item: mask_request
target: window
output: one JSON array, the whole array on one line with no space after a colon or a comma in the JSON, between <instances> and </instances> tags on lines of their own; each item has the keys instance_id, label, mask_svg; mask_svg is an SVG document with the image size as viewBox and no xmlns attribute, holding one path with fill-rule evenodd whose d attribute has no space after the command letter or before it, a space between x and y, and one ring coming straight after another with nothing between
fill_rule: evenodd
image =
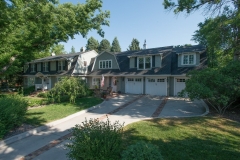
<instances>
[{"instance_id":1,"label":"window","mask_svg":"<svg viewBox=\"0 0 240 160\"><path fill-rule=\"evenodd\" d=\"M138 69L151 69L152 65L152 58L150 57L138 57Z\"/></svg>"},{"instance_id":2,"label":"window","mask_svg":"<svg viewBox=\"0 0 240 160\"><path fill-rule=\"evenodd\" d=\"M29 67L28 63L27 65L24 65L24 73L26 73Z\"/></svg>"},{"instance_id":3,"label":"window","mask_svg":"<svg viewBox=\"0 0 240 160\"><path fill-rule=\"evenodd\" d=\"M157 82L165 82L165 79L157 79Z\"/></svg>"},{"instance_id":4,"label":"window","mask_svg":"<svg viewBox=\"0 0 240 160\"><path fill-rule=\"evenodd\" d=\"M183 54L182 63L182 65L194 65L195 63L195 54Z\"/></svg>"},{"instance_id":5,"label":"window","mask_svg":"<svg viewBox=\"0 0 240 160\"><path fill-rule=\"evenodd\" d=\"M31 72L35 72L35 64L31 64Z\"/></svg>"},{"instance_id":6,"label":"window","mask_svg":"<svg viewBox=\"0 0 240 160\"><path fill-rule=\"evenodd\" d=\"M134 81L134 79L132 78L128 78L128 81Z\"/></svg>"},{"instance_id":7,"label":"window","mask_svg":"<svg viewBox=\"0 0 240 160\"><path fill-rule=\"evenodd\" d=\"M84 61L84 66L87 66L87 61Z\"/></svg>"},{"instance_id":8,"label":"window","mask_svg":"<svg viewBox=\"0 0 240 160\"><path fill-rule=\"evenodd\" d=\"M153 79L149 78L148 81L149 82L155 82L155 79Z\"/></svg>"},{"instance_id":9,"label":"window","mask_svg":"<svg viewBox=\"0 0 240 160\"><path fill-rule=\"evenodd\" d=\"M143 80L140 78L135 78L136 83L137 82L141 82Z\"/></svg>"},{"instance_id":10,"label":"window","mask_svg":"<svg viewBox=\"0 0 240 160\"><path fill-rule=\"evenodd\" d=\"M177 82L185 82L185 79L177 79Z\"/></svg>"},{"instance_id":11,"label":"window","mask_svg":"<svg viewBox=\"0 0 240 160\"><path fill-rule=\"evenodd\" d=\"M58 61L58 69L59 71L63 71L65 68L65 61Z\"/></svg>"},{"instance_id":12,"label":"window","mask_svg":"<svg viewBox=\"0 0 240 160\"><path fill-rule=\"evenodd\" d=\"M37 71L41 71L41 63L37 63Z\"/></svg>"},{"instance_id":13,"label":"window","mask_svg":"<svg viewBox=\"0 0 240 160\"><path fill-rule=\"evenodd\" d=\"M43 65L43 70L44 72L48 72L48 62L44 62Z\"/></svg>"},{"instance_id":14,"label":"window","mask_svg":"<svg viewBox=\"0 0 240 160\"><path fill-rule=\"evenodd\" d=\"M112 68L112 60L100 60L99 63L99 68L102 69L107 69Z\"/></svg>"}]
</instances>

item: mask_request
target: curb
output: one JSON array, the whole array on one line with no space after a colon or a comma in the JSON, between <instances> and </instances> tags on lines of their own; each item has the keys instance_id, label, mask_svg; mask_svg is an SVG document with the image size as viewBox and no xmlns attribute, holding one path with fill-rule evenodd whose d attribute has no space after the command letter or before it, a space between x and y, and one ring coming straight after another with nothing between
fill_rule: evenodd
<instances>
[{"instance_id":1,"label":"curb","mask_svg":"<svg viewBox=\"0 0 240 160\"><path fill-rule=\"evenodd\" d=\"M89 108L78 112L61 119L48 123L42 126L40 126L36 128L30 130L22 133L0 141L0 147L5 146L9 144L13 143L17 141L25 138L36 134L42 131L46 130L50 128L66 121L73 118L85 113L93 110L98 108L106 102L107 101L103 101L103 102L95 106L93 106Z\"/></svg>"}]
</instances>

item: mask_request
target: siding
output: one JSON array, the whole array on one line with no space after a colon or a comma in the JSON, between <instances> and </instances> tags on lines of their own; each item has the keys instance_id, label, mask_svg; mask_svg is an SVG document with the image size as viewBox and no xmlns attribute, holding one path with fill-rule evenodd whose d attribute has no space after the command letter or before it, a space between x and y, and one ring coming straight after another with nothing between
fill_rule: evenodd
<instances>
[{"instance_id":1,"label":"siding","mask_svg":"<svg viewBox=\"0 0 240 160\"><path fill-rule=\"evenodd\" d=\"M178 67L192 67L200 64L200 54L196 53L196 65L181 65L182 63L182 57L183 55L182 54L178 55Z\"/></svg>"},{"instance_id":2,"label":"siding","mask_svg":"<svg viewBox=\"0 0 240 160\"><path fill-rule=\"evenodd\" d=\"M156 55L155 58L155 67L161 67L161 56L160 55Z\"/></svg>"},{"instance_id":3,"label":"siding","mask_svg":"<svg viewBox=\"0 0 240 160\"><path fill-rule=\"evenodd\" d=\"M56 71L56 61L52 61L51 63L50 61L50 71Z\"/></svg>"},{"instance_id":4,"label":"siding","mask_svg":"<svg viewBox=\"0 0 240 160\"><path fill-rule=\"evenodd\" d=\"M169 91L169 96L174 96L174 77L169 77L169 89L168 87Z\"/></svg>"},{"instance_id":5,"label":"siding","mask_svg":"<svg viewBox=\"0 0 240 160\"><path fill-rule=\"evenodd\" d=\"M112 68L110 69L119 69L118 66L118 62L117 64L115 56L109 53L105 52L103 53L97 57L97 58L95 62L94 69L92 70L98 70L99 68L99 61L102 60L112 60Z\"/></svg>"},{"instance_id":6,"label":"siding","mask_svg":"<svg viewBox=\"0 0 240 160\"><path fill-rule=\"evenodd\" d=\"M135 68L135 57L131 57L130 60L130 68Z\"/></svg>"}]
</instances>

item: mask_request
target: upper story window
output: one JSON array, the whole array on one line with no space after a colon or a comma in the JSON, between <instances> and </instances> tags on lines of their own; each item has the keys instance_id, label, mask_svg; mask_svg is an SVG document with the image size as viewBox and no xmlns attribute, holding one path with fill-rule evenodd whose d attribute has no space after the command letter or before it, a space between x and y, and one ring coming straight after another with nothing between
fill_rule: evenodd
<instances>
[{"instance_id":1,"label":"upper story window","mask_svg":"<svg viewBox=\"0 0 240 160\"><path fill-rule=\"evenodd\" d=\"M150 57L138 57L138 69L151 69L152 65L152 58Z\"/></svg>"},{"instance_id":2,"label":"upper story window","mask_svg":"<svg viewBox=\"0 0 240 160\"><path fill-rule=\"evenodd\" d=\"M194 65L196 62L196 54L183 54L182 57L182 65Z\"/></svg>"},{"instance_id":3,"label":"upper story window","mask_svg":"<svg viewBox=\"0 0 240 160\"><path fill-rule=\"evenodd\" d=\"M112 68L112 60L100 60L99 63L99 69L108 69Z\"/></svg>"},{"instance_id":4,"label":"upper story window","mask_svg":"<svg viewBox=\"0 0 240 160\"><path fill-rule=\"evenodd\" d=\"M31 64L30 66L30 70L31 72L35 72L35 64Z\"/></svg>"},{"instance_id":5,"label":"upper story window","mask_svg":"<svg viewBox=\"0 0 240 160\"><path fill-rule=\"evenodd\" d=\"M27 65L24 65L24 73L26 73L29 67L28 63Z\"/></svg>"},{"instance_id":6,"label":"upper story window","mask_svg":"<svg viewBox=\"0 0 240 160\"><path fill-rule=\"evenodd\" d=\"M37 63L37 71L41 71L41 63Z\"/></svg>"},{"instance_id":7,"label":"upper story window","mask_svg":"<svg viewBox=\"0 0 240 160\"><path fill-rule=\"evenodd\" d=\"M65 68L65 61L61 60L63 61L58 61L58 69L59 71L63 71Z\"/></svg>"},{"instance_id":8,"label":"upper story window","mask_svg":"<svg viewBox=\"0 0 240 160\"><path fill-rule=\"evenodd\" d=\"M49 71L48 66L48 62L44 62L43 65L43 70L44 72L48 72Z\"/></svg>"}]
</instances>

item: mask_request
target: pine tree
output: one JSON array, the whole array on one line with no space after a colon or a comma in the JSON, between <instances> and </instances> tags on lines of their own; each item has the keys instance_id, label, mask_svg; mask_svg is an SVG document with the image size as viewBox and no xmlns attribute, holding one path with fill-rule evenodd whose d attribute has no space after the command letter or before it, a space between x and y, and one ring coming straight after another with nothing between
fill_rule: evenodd
<instances>
[{"instance_id":1,"label":"pine tree","mask_svg":"<svg viewBox=\"0 0 240 160\"><path fill-rule=\"evenodd\" d=\"M112 43L111 52L121 52L121 48L119 44L119 42L117 38L118 37L115 37Z\"/></svg>"},{"instance_id":2,"label":"pine tree","mask_svg":"<svg viewBox=\"0 0 240 160\"><path fill-rule=\"evenodd\" d=\"M86 47L86 49L87 51L94 50L97 52L98 52L99 42L95 39L92 37L90 37L87 42Z\"/></svg>"},{"instance_id":3,"label":"pine tree","mask_svg":"<svg viewBox=\"0 0 240 160\"><path fill-rule=\"evenodd\" d=\"M72 46L70 54L71 53L76 53L74 46Z\"/></svg>"},{"instance_id":4,"label":"pine tree","mask_svg":"<svg viewBox=\"0 0 240 160\"><path fill-rule=\"evenodd\" d=\"M134 37L131 43L131 45L129 45L129 49L126 49L131 51L136 50L140 50L139 41L136 39Z\"/></svg>"},{"instance_id":5,"label":"pine tree","mask_svg":"<svg viewBox=\"0 0 240 160\"><path fill-rule=\"evenodd\" d=\"M103 39L100 43L99 48L99 53L103 52L104 51L110 51L111 49L110 43L107 39Z\"/></svg>"}]
</instances>

